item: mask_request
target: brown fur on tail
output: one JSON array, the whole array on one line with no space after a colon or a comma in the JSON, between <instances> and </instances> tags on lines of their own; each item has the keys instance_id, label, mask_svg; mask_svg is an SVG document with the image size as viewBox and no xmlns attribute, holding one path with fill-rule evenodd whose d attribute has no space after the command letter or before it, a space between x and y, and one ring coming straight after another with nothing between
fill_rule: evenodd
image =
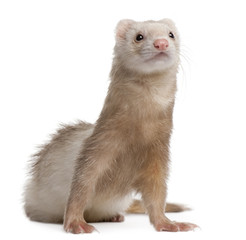
<instances>
[{"instance_id":1,"label":"brown fur on tail","mask_svg":"<svg viewBox=\"0 0 246 240\"><path fill-rule=\"evenodd\" d=\"M134 200L130 207L128 208L126 212L129 213L147 213L146 208L144 206L142 201L140 200ZM181 204L179 204L167 203L165 208L165 212L183 212L181 211L191 210L191 209Z\"/></svg>"}]
</instances>

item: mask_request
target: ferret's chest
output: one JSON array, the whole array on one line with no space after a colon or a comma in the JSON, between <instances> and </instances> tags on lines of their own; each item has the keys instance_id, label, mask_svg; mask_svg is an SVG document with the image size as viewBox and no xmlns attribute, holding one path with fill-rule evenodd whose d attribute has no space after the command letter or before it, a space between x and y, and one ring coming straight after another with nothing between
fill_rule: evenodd
<instances>
[{"instance_id":1,"label":"ferret's chest","mask_svg":"<svg viewBox=\"0 0 246 240\"><path fill-rule=\"evenodd\" d=\"M139 108L142 110L140 111L154 110L158 105L158 108L161 108L164 112L173 102L175 97L176 89L176 81L173 79L161 79L157 81L150 81L145 84L139 85L133 85L131 91L132 91L131 96L133 97L128 99L128 102L131 101L133 108Z\"/></svg>"},{"instance_id":2,"label":"ferret's chest","mask_svg":"<svg viewBox=\"0 0 246 240\"><path fill-rule=\"evenodd\" d=\"M175 97L176 87L174 84L166 83L168 84L159 85L161 86L152 87L149 94L151 102L155 105L155 104L160 106L163 110L164 111L169 108L170 104L172 104L174 100Z\"/></svg>"},{"instance_id":3,"label":"ferret's chest","mask_svg":"<svg viewBox=\"0 0 246 240\"><path fill-rule=\"evenodd\" d=\"M129 143L134 142L134 145L143 144L148 144L160 140L165 133L170 133L172 126L172 109L171 100L163 99L161 97L147 103L143 102L137 106L127 113L126 112L125 118L121 118L123 121L124 128L123 129L123 134Z\"/></svg>"},{"instance_id":4,"label":"ferret's chest","mask_svg":"<svg viewBox=\"0 0 246 240\"><path fill-rule=\"evenodd\" d=\"M134 142L143 143L145 144L154 140L164 133L169 131L171 128L171 121L173 101L174 101L176 87L174 82L168 82L153 84L150 82L146 84L140 83L131 83L121 88L112 88L108 97L104 110L108 111L104 115L106 118L102 122L107 125L107 129L111 129L118 134L120 139L127 140L129 143Z\"/></svg>"}]
</instances>

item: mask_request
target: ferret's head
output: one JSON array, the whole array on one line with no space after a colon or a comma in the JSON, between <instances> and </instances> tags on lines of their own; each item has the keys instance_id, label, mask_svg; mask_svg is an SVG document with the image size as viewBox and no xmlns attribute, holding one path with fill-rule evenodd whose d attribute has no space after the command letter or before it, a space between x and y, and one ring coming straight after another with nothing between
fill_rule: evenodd
<instances>
[{"instance_id":1,"label":"ferret's head","mask_svg":"<svg viewBox=\"0 0 246 240\"><path fill-rule=\"evenodd\" d=\"M115 59L116 57L118 64L122 64L127 69L147 74L155 72L161 72L175 66L177 67L179 63L179 38L177 30L174 23L169 19L165 19L158 21L154 21L136 22L128 19L126 20L121 20L118 24L116 30Z\"/></svg>"}]
</instances>

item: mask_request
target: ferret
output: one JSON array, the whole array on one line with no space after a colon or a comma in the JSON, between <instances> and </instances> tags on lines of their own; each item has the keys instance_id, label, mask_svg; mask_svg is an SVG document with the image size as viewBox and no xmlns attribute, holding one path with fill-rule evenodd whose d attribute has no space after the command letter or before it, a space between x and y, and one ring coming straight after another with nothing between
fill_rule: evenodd
<instances>
[{"instance_id":1,"label":"ferret","mask_svg":"<svg viewBox=\"0 0 246 240\"><path fill-rule=\"evenodd\" d=\"M180 41L178 32L172 20L168 19L157 21L150 21L138 22L127 19L119 22L116 28L116 43L114 49L114 56L110 76L111 80L103 108L95 125L81 121L76 124L63 126L53 137L34 157L31 170L31 177L26 186L24 204L26 214L31 220L55 223L63 223L65 231L75 233L91 233L96 229L87 223L100 221L119 222L124 220L123 212L146 212L149 216L150 221L157 231L187 231L195 229L197 225L191 223L173 222L166 217L165 212L186 210L182 205L166 204L167 188L167 181L169 169L169 143L172 130L172 118L176 89L176 77L179 65ZM141 194L141 200L134 200L134 193Z\"/></svg>"}]
</instances>

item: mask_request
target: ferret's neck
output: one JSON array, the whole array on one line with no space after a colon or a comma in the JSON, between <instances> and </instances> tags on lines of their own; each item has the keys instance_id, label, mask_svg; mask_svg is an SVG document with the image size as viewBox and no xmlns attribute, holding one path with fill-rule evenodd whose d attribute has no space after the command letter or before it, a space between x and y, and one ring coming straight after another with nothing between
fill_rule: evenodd
<instances>
[{"instance_id":1,"label":"ferret's neck","mask_svg":"<svg viewBox=\"0 0 246 240\"><path fill-rule=\"evenodd\" d=\"M110 75L111 81L102 111L98 123L103 123L106 118L121 119L124 113L129 121L133 115L135 123L137 118L141 122L143 119L155 116L158 118L159 115L163 113L170 112L174 103L176 88L176 73L175 69L171 71L171 70L149 74L143 74L128 70L114 61Z\"/></svg>"},{"instance_id":2,"label":"ferret's neck","mask_svg":"<svg viewBox=\"0 0 246 240\"><path fill-rule=\"evenodd\" d=\"M126 106L127 104L135 109L137 108L140 109L149 107L151 108L155 105L160 107L160 109L167 108L170 104L174 102L175 95L176 91L176 77L177 69L173 68L170 68L165 71L161 72L155 72L150 74L135 72L131 70L124 68L124 66L119 64L114 60L110 76L111 78L111 82L108 90L108 94L105 102L104 109L109 109L113 107L119 110L121 106Z\"/></svg>"}]
</instances>

